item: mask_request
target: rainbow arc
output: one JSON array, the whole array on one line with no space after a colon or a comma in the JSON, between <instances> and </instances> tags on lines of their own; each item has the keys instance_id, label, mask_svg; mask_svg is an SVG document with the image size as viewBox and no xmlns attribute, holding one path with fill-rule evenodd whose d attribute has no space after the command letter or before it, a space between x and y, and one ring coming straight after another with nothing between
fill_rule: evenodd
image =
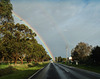
<instances>
[{"instance_id":1,"label":"rainbow arc","mask_svg":"<svg viewBox=\"0 0 100 79\"><path fill-rule=\"evenodd\" d=\"M49 48L45 42L35 29L32 27L31 26L27 21L22 18L17 14L13 11L12 10L13 14L14 16L15 14L15 18L16 17L20 20L31 29L33 29L31 30L37 34L37 36L46 49L52 59L54 60L54 58L52 54L52 53Z\"/></svg>"}]
</instances>

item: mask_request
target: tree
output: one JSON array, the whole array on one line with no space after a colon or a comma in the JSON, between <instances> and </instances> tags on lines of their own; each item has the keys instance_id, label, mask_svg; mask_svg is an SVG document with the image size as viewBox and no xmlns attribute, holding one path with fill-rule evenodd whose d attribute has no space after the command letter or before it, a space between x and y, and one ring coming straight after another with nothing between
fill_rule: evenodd
<instances>
[{"instance_id":1,"label":"tree","mask_svg":"<svg viewBox=\"0 0 100 79\"><path fill-rule=\"evenodd\" d=\"M49 55L47 53L42 45L38 44L37 40L35 38L36 34L33 31L23 24L18 24L20 23L15 24L11 23L5 23L5 24L0 26L0 36L1 34L0 38L1 40L0 42L1 46L0 51L1 49L0 53L2 58L1 57L2 61L4 58L11 60L13 60L15 63L16 64L18 59L19 60L20 60L23 65L23 59L26 58L28 62L30 62L34 60L36 62L47 60L50 60L51 59Z\"/></svg>"},{"instance_id":2,"label":"tree","mask_svg":"<svg viewBox=\"0 0 100 79\"><path fill-rule=\"evenodd\" d=\"M62 62L66 62L66 58L62 58Z\"/></svg>"},{"instance_id":3,"label":"tree","mask_svg":"<svg viewBox=\"0 0 100 79\"><path fill-rule=\"evenodd\" d=\"M83 42L79 42L81 43L77 43L79 44L77 45L76 46L73 50L72 48L71 55L73 59L73 60L77 60L83 62L85 62L87 58L86 57L90 56L91 52L92 46L89 45Z\"/></svg>"},{"instance_id":4,"label":"tree","mask_svg":"<svg viewBox=\"0 0 100 79\"><path fill-rule=\"evenodd\" d=\"M2 40L0 40L0 59L3 63L4 61L4 59L6 55L7 51L4 49L6 48L4 44L3 45Z\"/></svg>"},{"instance_id":5,"label":"tree","mask_svg":"<svg viewBox=\"0 0 100 79\"><path fill-rule=\"evenodd\" d=\"M10 0L1 0L0 3L0 24L5 24L3 23L8 22L13 23L14 21L12 15L12 8L13 10L12 5L10 2Z\"/></svg>"},{"instance_id":6,"label":"tree","mask_svg":"<svg viewBox=\"0 0 100 79\"><path fill-rule=\"evenodd\" d=\"M92 54L90 56L90 60L93 60L90 62L93 62L93 64L99 64L100 66L100 47L98 46L94 47L92 50Z\"/></svg>"},{"instance_id":7,"label":"tree","mask_svg":"<svg viewBox=\"0 0 100 79\"><path fill-rule=\"evenodd\" d=\"M52 59L47 53L45 57L44 55L44 61L47 61Z\"/></svg>"},{"instance_id":8,"label":"tree","mask_svg":"<svg viewBox=\"0 0 100 79\"><path fill-rule=\"evenodd\" d=\"M43 47L43 46L37 43L35 45L34 43L33 53L34 51L33 55L35 63L36 62L40 61L49 60L51 59L49 55L47 53Z\"/></svg>"},{"instance_id":9,"label":"tree","mask_svg":"<svg viewBox=\"0 0 100 79\"><path fill-rule=\"evenodd\" d=\"M22 24L16 24L16 25L12 23L6 23L0 27L0 33L1 37L0 37L2 41L2 45L6 48L4 50L7 51L6 57L10 57L13 61L14 59L15 65L18 59L21 59L22 63L23 57L24 57L26 52L24 50L27 45L27 44L24 43L29 43L30 40L31 44L28 45L28 47L33 44L33 41L35 44L36 41L34 37L37 35L30 29L26 26ZM29 51L30 51L30 49L26 49ZM1 51L3 52L3 50ZM6 53L5 51L4 53ZM3 55L3 53L1 54Z\"/></svg>"},{"instance_id":10,"label":"tree","mask_svg":"<svg viewBox=\"0 0 100 79\"><path fill-rule=\"evenodd\" d=\"M62 62L62 57L60 55L58 58L58 62Z\"/></svg>"},{"instance_id":11,"label":"tree","mask_svg":"<svg viewBox=\"0 0 100 79\"><path fill-rule=\"evenodd\" d=\"M37 40L35 38L36 34L30 29L26 26L27 25L16 23L18 24L14 24L14 21L12 15L12 3L11 5L10 0L0 0L0 60L5 61L3 60L7 60L8 62L8 60L12 61L12 59L15 63L16 64L18 59L19 60L20 60L23 65L23 59L25 59L26 58L28 62L34 61L33 60L37 62L40 61L48 60L52 59L50 57L45 50L42 45L38 44Z\"/></svg>"}]
</instances>

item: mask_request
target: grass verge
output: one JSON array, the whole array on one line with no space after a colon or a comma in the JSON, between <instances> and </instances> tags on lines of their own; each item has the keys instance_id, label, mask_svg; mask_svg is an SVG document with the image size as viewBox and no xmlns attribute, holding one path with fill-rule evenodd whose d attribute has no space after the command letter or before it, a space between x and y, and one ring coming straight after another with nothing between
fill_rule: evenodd
<instances>
[{"instance_id":1,"label":"grass verge","mask_svg":"<svg viewBox=\"0 0 100 79\"><path fill-rule=\"evenodd\" d=\"M9 68L9 65L5 66L5 68L3 67L5 65L1 66L1 69L0 70L2 71L0 73L3 73L1 74L0 79L26 79L31 76L32 74L34 74L36 71L42 68L48 64L48 62L45 63L38 63L38 64L23 64L23 65L20 65L20 64L15 65L13 64L13 65L10 65L10 68ZM7 73L4 73L4 72L7 72ZM9 68L8 70L7 68ZM8 66L8 67L7 66ZM3 68L3 69L2 69ZM5 70L5 71L4 71ZM8 72L7 71L8 71Z\"/></svg>"},{"instance_id":2,"label":"grass verge","mask_svg":"<svg viewBox=\"0 0 100 79\"><path fill-rule=\"evenodd\" d=\"M75 67L86 70L98 73L100 74L100 66L96 65L85 65L81 64L77 65L73 64L66 64L66 65ZM65 64L64 62L63 64Z\"/></svg>"}]
</instances>

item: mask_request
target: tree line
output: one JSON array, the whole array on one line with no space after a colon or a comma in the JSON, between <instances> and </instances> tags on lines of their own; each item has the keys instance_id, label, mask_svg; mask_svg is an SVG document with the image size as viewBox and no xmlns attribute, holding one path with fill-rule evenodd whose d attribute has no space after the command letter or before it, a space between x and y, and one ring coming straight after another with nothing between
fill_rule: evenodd
<instances>
[{"instance_id":1,"label":"tree line","mask_svg":"<svg viewBox=\"0 0 100 79\"><path fill-rule=\"evenodd\" d=\"M4 62L5 61L14 61L15 65L19 59L19 62L20 60L23 65L23 60L26 60L28 62L34 61L37 62L42 61L46 61L51 59L50 57L45 50L43 46L39 44L35 38L36 37L36 33L35 33L25 25L23 24L18 24L20 23L14 24L14 23L12 15L12 3L11 5L10 0L0 0L0 23L1 21L0 28L0 61Z\"/></svg>"},{"instance_id":2,"label":"tree line","mask_svg":"<svg viewBox=\"0 0 100 79\"><path fill-rule=\"evenodd\" d=\"M80 44L79 42L77 46L76 44L76 46L73 50L72 48L71 54L73 61L77 61L81 64L85 64L96 65L100 65L100 46L97 46L93 47L90 45L86 43L82 42L80 42Z\"/></svg>"},{"instance_id":3,"label":"tree line","mask_svg":"<svg viewBox=\"0 0 100 79\"><path fill-rule=\"evenodd\" d=\"M66 58L63 58L60 56L56 57L55 58L55 62L66 62Z\"/></svg>"}]
</instances>

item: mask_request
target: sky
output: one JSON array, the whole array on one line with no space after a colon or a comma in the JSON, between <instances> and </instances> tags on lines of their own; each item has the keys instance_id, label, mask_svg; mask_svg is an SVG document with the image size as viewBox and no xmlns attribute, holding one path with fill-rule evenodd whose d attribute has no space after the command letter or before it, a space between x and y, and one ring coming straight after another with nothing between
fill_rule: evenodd
<instances>
[{"instance_id":1,"label":"sky","mask_svg":"<svg viewBox=\"0 0 100 79\"><path fill-rule=\"evenodd\" d=\"M36 29L36 30L48 46L52 53L54 57L62 56L63 57L69 57L71 54L71 50L80 42L84 42L89 44L90 45L95 46L99 45L100 47L100 0L11 0L11 4L12 2L14 12L17 14L29 23L32 27ZM21 23L21 21L15 17L15 23ZM37 39L40 44L41 42ZM67 54L66 52L67 49Z\"/></svg>"}]
</instances>

